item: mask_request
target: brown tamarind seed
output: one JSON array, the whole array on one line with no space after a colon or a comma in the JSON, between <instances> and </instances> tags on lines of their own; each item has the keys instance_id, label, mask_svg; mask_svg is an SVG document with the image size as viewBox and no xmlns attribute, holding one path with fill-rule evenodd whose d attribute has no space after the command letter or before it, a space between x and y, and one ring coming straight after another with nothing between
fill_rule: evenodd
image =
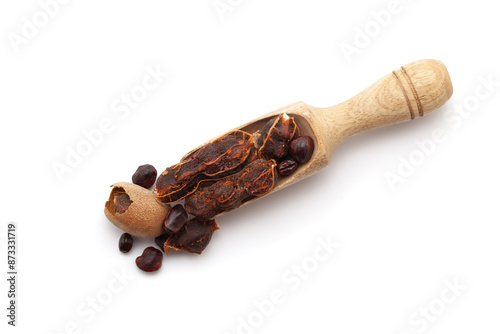
<instances>
[{"instance_id":1,"label":"brown tamarind seed","mask_svg":"<svg viewBox=\"0 0 500 334\"><path fill-rule=\"evenodd\" d=\"M136 184L145 188L148 189L155 183L157 175L157 171L154 166L153 166L149 164L145 164L147 165L142 165L138 167L135 173L133 174L132 179L132 183Z\"/></svg>"},{"instance_id":2,"label":"brown tamarind seed","mask_svg":"<svg viewBox=\"0 0 500 334\"><path fill-rule=\"evenodd\" d=\"M298 163L294 160L290 158L285 158L278 163L277 170L279 175L288 175L292 173L297 169Z\"/></svg>"},{"instance_id":3,"label":"brown tamarind seed","mask_svg":"<svg viewBox=\"0 0 500 334\"><path fill-rule=\"evenodd\" d=\"M307 162L311 159L314 149L314 142L312 138L308 136L301 136L291 141L289 145L289 152L291 157L300 164L303 164Z\"/></svg>"},{"instance_id":4,"label":"brown tamarind seed","mask_svg":"<svg viewBox=\"0 0 500 334\"><path fill-rule=\"evenodd\" d=\"M164 229L168 232L175 233L179 231L184 225L188 220L188 215L184 208L181 204L177 204L171 208L167 215L163 224Z\"/></svg>"},{"instance_id":5,"label":"brown tamarind seed","mask_svg":"<svg viewBox=\"0 0 500 334\"><path fill-rule=\"evenodd\" d=\"M163 253L155 247L147 247L144 251L142 255L136 258L136 265L142 270L148 272L157 271L161 266L163 257Z\"/></svg>"},{"instance_id":6,"label":"brown tamarind seed","mask_svg":"<svg viewBox=\"0 0 500 334\"><path fill-rule=\"evenodd\" d=\"M128 233L123 233L120 238L119 241L119 250L123 253L128 253L132 248L133 244L133 240L132 236Z\"/></svg>"}]
</instances>

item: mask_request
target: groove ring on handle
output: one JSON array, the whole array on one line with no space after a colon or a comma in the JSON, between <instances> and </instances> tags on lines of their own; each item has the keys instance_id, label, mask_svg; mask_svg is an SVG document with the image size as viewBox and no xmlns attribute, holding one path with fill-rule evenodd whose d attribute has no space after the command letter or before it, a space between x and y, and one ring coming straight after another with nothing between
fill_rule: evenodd
<instances>
[{"instance_id":1,"label":"groove ring on handle","mask_svg":"<svg viewBox=\"0 0 500 334\"><path fill-rule=\"evenodd\" d=\"M422 105L420 99L414 86L409 76L403 66L402 65L401 70L406 80L412 91L412 92L417 104L419 112L419 116L422 117L424 116Z\"/></svg>"},{"instance_id":2,"label":"groove ring on handle","mask_svg":"<svg viewBox=\"0 0 500 334\"><path fill-rule=\"evenodd\" d=\"M405 89L404 88L400 80L395 71L392 72L400 88L403 93L409 109L411 118L412 120L415 118L411 104L411 103Z\"/></svg>"}]
</instances>

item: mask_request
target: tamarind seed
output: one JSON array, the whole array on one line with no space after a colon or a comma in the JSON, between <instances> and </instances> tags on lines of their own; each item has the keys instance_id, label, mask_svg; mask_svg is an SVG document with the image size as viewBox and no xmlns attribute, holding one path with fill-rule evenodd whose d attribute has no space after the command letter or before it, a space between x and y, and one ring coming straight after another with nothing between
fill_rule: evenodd
<instances>
[{"instance_id":1,"label":"tamarind seed","mask_svg":"<svg viewBox=\"0 0 500 334\"><path fill-rule=\"evenodd\" d=\"M157 271L161 267L162 263L163 255L161 251L154 247L150 246L145 249L142 255L136 258L136 264L138 267L140 269L147 272Z\"/></svg>"},{"instance_id":2,"label":"tamarind seed","mask_svg":"<svg viewBox=\"0 0 500 334\"><path fill-rule=\"evenodd\" d=\"M277 168L278 174L283 175L288 175L292 173L297 169L298 163L294 160L291 158L285 158L279 162Z\"/></svg>"},{"instance_id":3,"label":"tamarind seed","mask_svg":"<svg viewBox=\"0 0 500 334\"><path fill-rule=\"evenodd\" d=\"M132 179L132 183L136 184L145 188L148 189L155 183L157 175L157 171L154 166L153 166L149 164L145 164L147 165L142 165L138 167L135 173L133 174Z\"/></svg>"},{"instance_id":4,"label":"tamarind seed","mask_svg":"<svg viewBox=\"0 0 500 334\"><path fill-rule=\"evenodd\" d=\"M164 221L163 225L164 229L168 232L175 233L179 231L184 225L188 220L188 216L184 208L181 204L177 204L169 211Z\"/></svg>"},{"instance_id":5,"label":"tamarind seed","mask_svg":"<svg viewBox=\"0 0 500 334\"><path fill-rule=\"evenodd\" d=\"M128 233L123 233L120 238L119 241L119 250L123 253L128 253L132 248L133 244L133 240L132 236Z\"/></svg>"},{"instance_id":6,"label":"tamarind seed","mask_svg":"<svg viewBox=\"0 0 500 334\"><path fill-rule=\"evenodd\" d=\"M289 151L291 158L298 162L299 164L303 164L309 161L312 156L314 149L314 142L312 138L308 136L301 136L292 140L289 145Z\"/></svg>"}]
</instances>

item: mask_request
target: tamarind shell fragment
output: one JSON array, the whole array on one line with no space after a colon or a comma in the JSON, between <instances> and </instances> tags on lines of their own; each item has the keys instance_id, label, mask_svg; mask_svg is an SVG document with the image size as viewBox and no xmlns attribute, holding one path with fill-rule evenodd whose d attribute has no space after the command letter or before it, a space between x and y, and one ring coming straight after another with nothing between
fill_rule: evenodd
<instances>
[{"instance_id":1,"label":"tamarind shell fragment","mask_svg":"<svg viewBox=\"0 0 500 334\"><path fill-rule=\"evenodd\" d=\"M119 182L112 185L112 189L110 193L109 198L105 203L104 212L109 221L122 230L134 236L146 238L154 238L166 232L163 229L163 222L170 209L170 205L164 205L157 202L155 194L149 190L138 185L126 182Z\"/></svg>"}]
</instances>

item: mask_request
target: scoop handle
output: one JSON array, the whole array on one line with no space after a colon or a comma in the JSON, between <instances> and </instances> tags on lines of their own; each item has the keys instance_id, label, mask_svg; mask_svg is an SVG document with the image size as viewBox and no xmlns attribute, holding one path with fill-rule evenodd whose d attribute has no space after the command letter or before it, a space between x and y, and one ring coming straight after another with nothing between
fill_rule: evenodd
<instances>
[{"instance_id":1,"label":"scoop handle","mask_svg":"<svg viewBox=\"0 0 500 334\"><path fill-rule=\"evenodd\" d=\"M339 105L327 108L315 108L315 113L321 120L326 139L327 151L331 155L336 146L343 140L357 133L371 129L419 118L439 108L452 96L453 88L449 74L445 66L440 60L425 59L410 63L388 74L357 95Z\"/></svg>"}]
</instances>

